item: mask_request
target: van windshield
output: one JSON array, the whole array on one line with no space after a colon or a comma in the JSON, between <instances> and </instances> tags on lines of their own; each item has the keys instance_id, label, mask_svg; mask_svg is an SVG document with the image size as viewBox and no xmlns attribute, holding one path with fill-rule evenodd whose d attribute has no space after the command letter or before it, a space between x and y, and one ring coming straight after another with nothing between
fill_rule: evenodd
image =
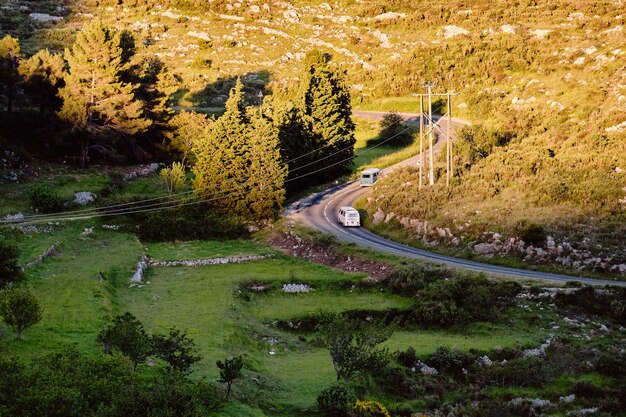
<instances>
[{"instance_id":1,"label":"van windshield","mask_svg":"<svg viewBox=\"0 0 626 417\"><path fill-rule=\"evenodd\" d=\"M359 216L358 212L347 212L347 217L350 218L358 218Z\"/></svg>"}]
</instances>

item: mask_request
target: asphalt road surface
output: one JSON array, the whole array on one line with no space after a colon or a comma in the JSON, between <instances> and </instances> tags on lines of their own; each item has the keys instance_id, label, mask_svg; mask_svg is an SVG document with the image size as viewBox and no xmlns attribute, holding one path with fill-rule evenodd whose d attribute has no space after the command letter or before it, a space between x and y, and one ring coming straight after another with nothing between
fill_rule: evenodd
<instances>
[{"instance_id":1,"label":"asphalt road surface","mask_svg":"<svg viewBox=\"0 0 626 417\"><path fill-rule=\"evenodd\" d=\"M558 282L577 281L587 284L600 285L609 284L613 285L626 286L626 282L565 275L513 268L482 263L443 255L412 247L389 240L373 233L361 227L344 227L337 221L337 213L340 206L352 206L356 200L368 191L369 187L361 187L358 181L353 181L345 184L339 185L300 200L290 205L285 212L287 216L305 223L320 231L334 235L341 240L354 243L361 246L396 255L443 264L453 267L494 275L512 278ZM419 158L419 154L383 170L385 175L400 167L416 165ZM355 116L376 119L382 118L385 113L381 112L354 112ZM404 118L413 122L419 115L400 113ZM436 153L445 141L440 138L433 149ZM463 124L465 122L453 119L453 125ZM447 128L442 119L442 128Z\"/></svg>"}]
</instances>

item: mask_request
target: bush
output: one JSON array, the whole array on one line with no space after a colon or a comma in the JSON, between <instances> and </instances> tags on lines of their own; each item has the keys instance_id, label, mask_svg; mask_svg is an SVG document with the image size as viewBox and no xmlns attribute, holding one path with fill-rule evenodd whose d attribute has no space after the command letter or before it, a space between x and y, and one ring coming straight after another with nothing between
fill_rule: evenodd
<instances>
[{"instance_id":1,"label":"bush","mask_svg":"<svg viewBox=\"0 0 626 417\"><path fill-rule=\"evenodd\" d=\"M431 365L441 373L458 377L463 377L463 370L468 368L472 364L474 363L475 358L470 354L462 352L456 349L451 350L446 347L439 347L436 351L432 353L428 361Z\"/></svg>"},{"instance_id":2,"label":"bush","mask_svg":"<svg viewBox=\"0 0 626 417\"><path fill-rule=\"evenodd\" d=\"M184 187L185 183L185 170L183 164L178 162L174 162L170 168L163 168L159 174L161 178L164 182L166 186L167 191L170 195L176 193Z\"/></svg>"},{"instance_id":3,"label":"bush","mask_svg":"<svg viewBox=\"0 0 626 417\"><path fill-rule=\"evenodd\" d=\"M413 347L409 347L405 352L400 351L396 352L396 357L399 363L404 366L408 368L412 368L417 361L416 352Z\"/></svg>"},{"instance_id":4,"label":"bush","mask_svg":"<svg viewBox=\"0 0 626 417\"><path fill-rule=\"evenodd\" d=\"M3 238L0 241L0 288L4 287L7 284L19 280L22 276L22 271L18 264L19 251L16 246L12 245Z\"/></svg>"},{"instance_id":5,"label":"bush","mask_svg":"<svg viewBox=\"0 0 626 417\"><path fill-rule=\"evenodd\" d=\"M537 246L543 245L546 241L547 236L543 226L535 223L531 223L524 226L523 227L520 233L520 238L527 244Z\"/></svg>"},{"instance_id":6,"label":"bush","mask_svg":"<svg viewBox=\"0 0 626 417\"><path fill-rule=\"evenodd\" d=\"M467 323L478 320L493 320L497 315L514 301L514 297L521 291L521 285L512 281L493 282L481 276L467 275L453 279L436 281L426 286L418 295L414 310L415 319L419 322L426 325L447 326L458 324Z\"/></svg>"},{"instance_id":7,"label":"bush","mask_svg":"<svg viewBox=\"0 0 626 417\"><path fill-rule=\"evenodd\" d=\"M321 392L317 399L318 408L326 416L336 417L347 416L352 407L357 401L356 395L353 389L349 384L343 383L338 383L327 388Z\"/></svg>"},{"instance_id":8,"label":"bush","mask_svg":"<svg viewBox=\"0 0 626 417\"><path fill-rule=\"evenodd\" d=\"M404 123L404 119L395 111L391 111L384 116L380 123L381 131L380 131L377 139L372 142L379 143L383 142L387 145L392 146L405 146L411 144L413 140L413 132L411 128Z\"/></svg>"},{"instance_id":9,"label":"bush","mask_svg":"<svg viewBox=\"0 0 626 417\"><path fill-rule=\"evenodd\" d=\"M60 211L63 206L63 202L54 189L48 185L38 184L29 189L29 197L31 206L38 210L46 213L51 212Z\"/></svg>"},{"instance_id":10,"label":"bush","mask_svg":"<svg viewBox=\"0 0 626 417\"><path fill-rule=\"evenodd\" d=\"M390 415L386 408L380 403L375 401L365 401L357 400L350 411L349 415L352 417L390 417Z\"/></svg>"},{"instance_id":11,"label":"bush","mask_svg":"<svg viewBox=\"0 0 626 417\"><path fill-rule=\"evenodd\" d=\"M388 275L385 282L387 287L396 294L407 296L414 296L426 287L436 281L448 278L452 275L448 269L429 264L414 263L407 266L402 267L395 270Z\"/></svg>"},{"instance_id":12,"label":"bush","mask_svg":"<svg viewBox=\"0 0 626 417\"><path fill-rule=\"evenodd\" d=\"M134 214L129 218L134 221L128 225L131 232L136 232L140 239L148 241L169 241L178 239L183 240L206 239L231 239L246 236L248 232L244 224L237 218L220 216L213 213L200 205L189 205L191 206L177 207L155 211L148 214Z\"/></svg>"}]
</instances>

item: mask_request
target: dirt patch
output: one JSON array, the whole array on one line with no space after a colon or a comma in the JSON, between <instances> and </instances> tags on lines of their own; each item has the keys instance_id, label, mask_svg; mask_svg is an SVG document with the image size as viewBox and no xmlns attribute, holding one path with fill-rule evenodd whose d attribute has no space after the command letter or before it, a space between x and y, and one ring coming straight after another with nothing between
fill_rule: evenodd
<instances>
[{"instance_id":1,"label":"dirt patch","mask_svg":"<svg viewBox=\"0 0 626 417\"><path fill-rule=\"evenodd\" d=\"M288 231L286 232L279 232L274 234L268 238L267 242L288 255L302 258L312 262L322 264L348 272L357 272L366 273L370 279L379 280L383 278L395 269L392 265L364 258L359 256L343 255L339 253L339 248L335 245L331 245L321 246L310 240L304 239L292 232Z\"/></svg>"}]
</instances>

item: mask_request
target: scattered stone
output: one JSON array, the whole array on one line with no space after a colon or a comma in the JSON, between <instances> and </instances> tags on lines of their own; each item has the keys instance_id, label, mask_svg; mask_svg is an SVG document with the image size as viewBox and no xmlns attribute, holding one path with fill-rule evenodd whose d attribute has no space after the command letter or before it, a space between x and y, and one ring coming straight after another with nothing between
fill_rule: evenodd
<instances>
[{"instance_id":1,"label":"scattered stone","mask_svg":"<svg viewBox=\"0 0 626 417\"><path fill-rule=\"evenodd\" d=\"M605 332L610 332L610 331L606 325L602 324L599 328L600 331Z\"/></svg>"},{"instance_id":2,"label":"scattered stone","mask_svg":"<svg viewBox=\"0 0 626 417\"><path fill-rule=\"evenodd\" d=\"M537 357L544 356L546 355L545 350L550 346L552 341L552 337L549 337L546 342L542 344L537 348L532 349L528 349L523 352L522 356L526 358L529 357Z\"/></svg>"},{"instance_id":3,"label":"scattered stone","mask_svg":"<svg viewBox=\"0 0 626 417\"><path fill-rule=\"evenodd\" d=\"M162 267L176 267L180 266L191 267L209 265L213 265L244 262L262 260L273 257L273 254L266 254L264 255L234 256L230 257L214 258L208 258L196 260L186 260L164 261L158 261L150 259L146 259L146 261L149 266Z\"/></svg>"},{"instance_id":4,"label":"scattered stone","mask_svg":"<svg viewBox=\"0 0 626 417\"><path fill-rule=\"evenodd\" d=\"M77 192L74 194L74 198L73 202L80 205L85 205L94 202L97 196L93 193L89 192L84 191L86 192Z\"/></svg>"},{"instance_id":5,"label":"scattered stone","mask_svg":"<svg viewBox=\"0 0 626 417\"><path fill-rule=\"evenodd\" d=\"M575 399L576 398L575 394L571 394L571 395L559 397L559 402L569 404L567 403L572 403Z\"/></svg>"},{"instance_id":6,"label":"scattered stone","mask_svg":"<svg viewBox=\"0 0 626 417\"><path fill-rule=\"evenodd\" d=\"M428 375L436 375L439 373L438 372L435 368L431 367L424 363L420 361L417 361L412 369L413 372L418 371L423 374Z\"/></svg>"},{"instance_id":7,"label":"scattered stone","mask_svg":"<svg viewBox=\"0 0 626 417\"><path fill-rule=\"evenodd\" d=\"M438 35L443 35L443 37L447 39L463 35L469 35L470 33L469 31L463 28L457 26L449 25L448 26L444 26L438 33Z\"/></svg>"},{"instance_id":8,"label":"scattered stone","mask_svg":"<svg viewBox=\"0 0 626 417\"><path fill-rule=\"evenodd\" d=\"M493 363L493 361L486 355L478 358L477 358L475 362L477 366L482 367L487 366L491 366Z\"/></svg>"},{"instance_id":9,"label":"scattered stone","mask_svg":"<svg viewBox=\"0 0 626 417\"><path fill-rule=\"evenodd\" d=\"M290 284L285 284L281 287L283 292L292 293L307 293L313 291L313 288L307 284L289 283Z\"/></svg>"},{"instance_id":10,"label":"scattered stone","mask_svg":"<svg viewBox=\"0 0 626 417\"><path fill-rule=\"evenodd\" d=\"M93 227L89 227L91 228L85 228L82 233L81 231L81 236L87 236L93 233Z\"/></svg>"},{"instance_id":11,"label":"scattered stone","mask_svg":"<svg viewBox=\"0 0 626 417\"><path fill-rule=\"evenodd\" d=\"M138 286L143 283L144 273L148 266L147 259L148 258L144 255L137 264L135 272L132 277L131 280L131 287L136 286Z\"/></svg>"},{"instance_id":12,"label":"scattered stone","mask_svg":"<svg viewBox=\"0 0 626 417\"><path fill-rule=\"evenodd\" d=\"M4 222L15 223L24 221L25 217L21 212L19 212L15 214L9 214L5 216L2 220Z\"/></svg>"},{"instance_id":13,"label":"scattered stone","mask_svg":"<svg viewBox=\"0 0 626 417\"><path fill-rule=\"evenodd\" d=\"M44 261L46 259L50 257L57 257L61 256L61 253L56 249L55 245L52 245L43 253L37 256L34 260L27 263L23 268L24 270Z\"/></svg>"},{"instance_id":14,"label":"scattered stone","mask_svg":"<svg viewBox=\"0 0 626 417\"><path fill-rule=\"evenodd\" d=\"M146 177L152 175L162 166L158 163L152 163L147 165L141 165L135 168L124 174L123 179L127 181L133 179L141 177Z\"/></svg>"},{"instance_id":15,"label":"scattered stone","mask_svg":"<svg viewBox=\"0 0 626 417\"><path fill-rule=\"evenodd\" d=\"M48 14L42 13L30 13L29 16L32 19L41 23L56 22L54 23L59 22L63 20L63 17L59 16L53 16Z\"/></svg>"},{"instance_id":16,"label":"scattered stone","mask_svg":"<svg viewBox=\"0 0 626 417\"><path fill-rule=\"evenodd\" d=\"M113 225L103 224L102 227L103 229L114 230L119 230L119 225Z\"/></svg>"},{"instance_id":17,"label":"scattered stone","mask_svg":"<svg viewBox=\"0 0 626 417\"><path fill-rule=\"evenodd\" d=\"M494 245L492 244L486 243L482 243L474 246L474 250L475 252L483 255L492 254L495 250Z\"/></svg>"}]
</instances>

